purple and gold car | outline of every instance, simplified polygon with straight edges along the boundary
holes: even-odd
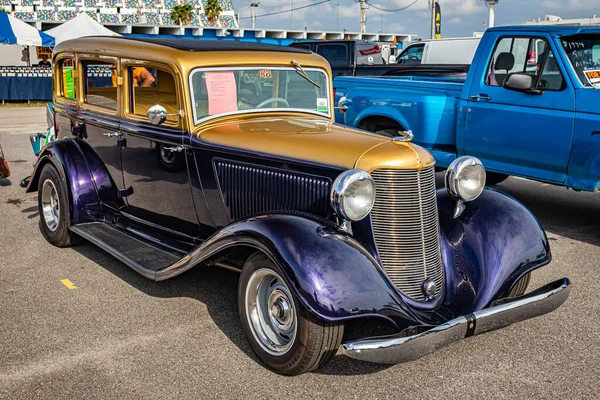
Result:
[[[460,156],[446,172],[446,189],[435,190],[435,161],[430,153],[411,143],[409,131],[387,137],[334,125],[331,69],[324,59],[303,49],[226,41],[107,38],[84,38],[58,44],[53,57],[55,86],[52,119],[58,139],[41,150],[27,191],[38,191],[41,233],[51,244],[67,248],[87,239],[151,280],[166,280],[195,267],[215,266],[240,271],[237,299],[241,324],[255,353],[270,369],[292,376],[313,370],[328,362],[339,350],[348,357],[382,364],[414,360],[448,343],[550,312],[560,306],[569,295],[569,281],[565,277],[525,295],[531,272],[551,261],[547,238],[537,219],[521,204],[501,192],[484,188],[485,171],[478,159]]]

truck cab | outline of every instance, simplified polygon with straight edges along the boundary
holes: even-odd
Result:
[[[515,175],[581,190],[596,191],[600,185],[600,130],[598,126],[600,115],[593,106],[600,98],[600,28],[560,27],[517,26],[492,28],[484,34],[465,79],[417,76],[380,79],[374,78],[337,78],[334,82],[338,99],[344,96],[349,105],[347,113],[335,116],[338,122],[375,131],[413,130],[415,142],[432,151],[441,167],[447,167],[457,156],[470,155],[479,158],[490,172],[498,177]]]

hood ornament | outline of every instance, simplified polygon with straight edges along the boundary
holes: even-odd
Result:
[[[411,142],[414,136],[411,129],[407,131],[398,131],[399,136],[395,136],[392,140],[396,142]]]

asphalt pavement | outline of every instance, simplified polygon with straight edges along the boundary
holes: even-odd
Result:
[[[89,243],[68,249],[57,249],[46,242],[38,231],[37,193],[26,194],[17,182],[32,171],[33,155],[27,135],[43,130],[45,123],[44,108],[0,108],[0,141],[13,173],[9,180],[0,180],[0,399],[162,399],[263,398],[528,399],[597,399],[600,370],[600,277],[600,194],[576,192],[514,177],[497,186],[526,204],[538,217],[548,233],[553,254],[553,263],[533,273],[530,289],[567,275],[574,282],[569,300],[555,312],[499,330],[457,342],[419,360],[391,367],[354,361],[339,354],[326,367],[298,377],[283,377],[266,370],[252,353],[239,324],[236,308],[237,273],[213,268],[197,268],[168,281],[153,283]]]

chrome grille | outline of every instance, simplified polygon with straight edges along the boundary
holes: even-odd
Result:
[[[406,295],[416,300],[426,300],[422,290],[422,285],[425,279],[430,278],[437,284],[436,296],[441,291],[444,281],[444,272],[441,255],[439,227],[436,198],[434,167],[430,167],[422,171],[378,169],[371,173],[376,186],[376,199],[371,214],[375,240],[379,255],[386,271],[393,283]]]

